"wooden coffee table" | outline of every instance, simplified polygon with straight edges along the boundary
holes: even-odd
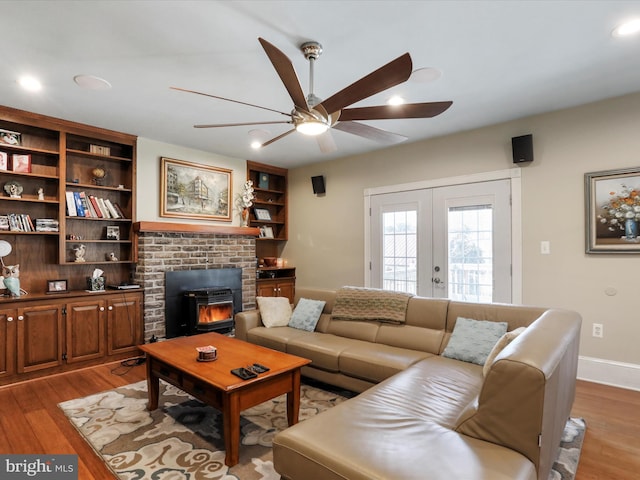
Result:
[[[229,467],[239,462],[240,426],[240,412],[246,409],[283,394],[287,393],[287,414],[289,425],[297,424],[300,401],[300,367],[309,364],[310,360],[273,350],[215,333],[207,333],[198,335],[176,338],[165,341],[141,345],[140,349],[146,353],[147,377],[149,401],[148,410],[158,409],[160,378],[221,411],[223,416],[224,441],[226,453],[225,462]],[[230,373],[231,369],[247,366],[257,362],[271,369],[255,378],[244,380]],[[210,362],[199,362],[196,347],[212,345],[217,348],[217,360]]]

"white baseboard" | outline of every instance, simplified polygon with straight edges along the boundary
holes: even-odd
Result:
[[[640,365],[620,362],[590,357],[580,356],[578,360],[578,370],[577,375],[578,379],[627,389],[640,391]]]

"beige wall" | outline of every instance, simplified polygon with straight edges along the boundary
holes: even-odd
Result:
[[[640,166],[640,93],[589,105],[542,115],[418,143],[403,145],[374,153],[321,163],[290,170],[289,239],[282,255],[297,268],[297,285],[330,288],[346,285],[364,285],[364,209],[363,192],[367,188],[513,168],[510,137],[533,133],[535,162],[522,166],[523,303],[573,309],[579,311],[584,318],[580,356],[624,363],[626,367],[640,367],[640,255],[585,255],[585,221],[584,176],[586,172]],[[310,176],[325,175],[327,192],[324,197],[313,195]],[[591,337],[592,323],[604,324],[604,339]],[[540,255],[541,240],[551,241],[551,255]],[[617,290],[615,297],[604,294],[607,287]],[[334,133],[339,148],[341,131]]]
[[[241,191],[244,182],[246,178],[246,161],[244,160],[160,142],[140,137],[137,144],[137,221],[158,221],[182,223],[200,223],[238,226],[240,223],[239,212],[235,207],[234,202],[231,222],[213,222],[206,220],[180,219],[160,216],[160,169],[161,157],[165,157],[233,170],[232,179],[232,197],[235,203],[236,193]]]

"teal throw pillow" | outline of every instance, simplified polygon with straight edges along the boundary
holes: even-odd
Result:
[[[500,338],[506,333],[508,326],[506,322],[481,321],[477,320],[458,317],[448,344],[442,354],[442,356],[480,365],[484,365],[489,354]]]
[[[295,308],[288,325],[290,327],[312,332],[314,331],[321,315],[326,302],[323,301],[300,298]]]

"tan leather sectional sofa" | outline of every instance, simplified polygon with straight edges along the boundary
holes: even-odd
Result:
[[[298,288],[295,297],[325,300],[326,304],[315,331],[309,332],[288,327],[263,327],[258,310],[242,312],[236,315],[236,338],[311,359],[312,363],[302,371],[308,377],[363,393],[331,409],[280,432],[273,440],[274,469],[286,480],[446,480],[518,480],[547,480],[574,400],[581,318],[572,311],[509,305],[475,304],[417,297],[409,299],[405,324],[394,325],[371,321],[336,320],[330,317],[337,292]],[[526,326],[526,330],[498,354],[484,377],[482,366],[441,356],[458,317],[509,323],[508,330]]]

